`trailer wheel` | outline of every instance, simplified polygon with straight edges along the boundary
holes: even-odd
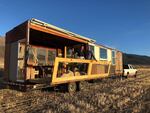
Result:
[[[79,81],[79,87],[78,85],[79,89],[78,87],[79,91],[83,91],[85,89],[86,81],[81,81],[80,83]]]
[[[91,83],[94,83],[94,80],[90,80],[87,82]]]
[[[70,83],[68,83],[67,87],[67,91],[70,93],[75,93],[77,89],[77,84],[74,82]]]

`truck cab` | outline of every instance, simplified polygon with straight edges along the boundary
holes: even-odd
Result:
[[[123,65],[123,76],[127,77],[132,76],[136,77],[137,73],[137,69],[136,69],[130,64],[125,64],[127,65]]]

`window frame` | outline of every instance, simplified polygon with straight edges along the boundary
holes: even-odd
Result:
[[[47,64],[47,49],[43,48],[42,47],[36,48],[36,55],[37,55],[38,62],[40,65],[46,65]],[[41,57],[40,60],[39,59],[38,57],[39,57],[40,54],[40,57],[43,56],[45,57],[41,60]],[[43,53],[44,52],[44,54]],[[44,60],[42,61],[42,60]],[[40,61],[40,62],[39,62]],[[43,62],[44,61],[44,62]]]
[[[111,56],[112,61],[112,65],[116,65],[116,51],[114,50],[112,50],[112,58]],[[114,51],[114,55],[113,57],[113,53]],[[113,61],[114,59],[114,63]]]
[[[108,50],[109,49],[100,47],[99,50],[100,56],[99,54],[100,60],[108,60]],[[106,58],[103,57],[102,59],[101,54],[102,56],[101,52],[102,48],[104,50],[106,50]]]
[[[48,48],[47,51],[47,56],[46,60],[47,58],[46,64],[49,65],[54,65],[55,61],[56,56],[57,58],[57,53],[56,49]],[[51,61],[49,61],[49,53],[48,55],[49,51],[54,52],[55,52],[55,57],[53,62]]]

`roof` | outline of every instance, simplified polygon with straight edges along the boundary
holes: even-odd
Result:
[[[90,38],[85,37],[78,34],[72,32],[58,27],[44,22],[34,18],[33,18],[29,20],[30,23],[38,25],[45,27],[49,29],[53,29],[68,35],[73,36],[80,39],[85,40],[92,43],[95,43],[96,41]]]
[[[95,45],[103,47],[109,49],[118,51],[122,52],[121,51],[115,48],[108,46],[100,44],[98,44],[96,43]]]

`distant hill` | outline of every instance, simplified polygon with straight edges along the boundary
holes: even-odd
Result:
[[[128,54],[124,53],[123,56],[123,58],[124,64],[128,64],[141,65],[150,65],[150,57],[149,56],[145,56],[132,54]]]

